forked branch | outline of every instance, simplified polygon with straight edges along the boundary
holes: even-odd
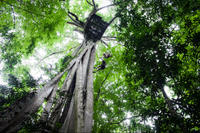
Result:
[[[71,15],[74,17],[75,17],[75,21],[79,21],[79,20],[77,16],[78,15],[76,15],[73,13],[69,11],[68,10],[68,14],[70,17],[71,18],[70,14]],[[74,20],[74,19],[73,18],[73,20]]]
[[[74,22],[67,22],[70,24],[83,28],[84,26],[84,22],[80,21],[78,17],[78,16],[73,13],[69,11],[68,10],[68,14],[69,18]]]
[[[95,3],[95,0],[92,0],[92,3],[87,0],[86,1],[89,5],[93,6],[93,10],[96,10],[97,6]]]
[[[67,22],[67,23],[78,27],[83,28],[82,26],[74,22]]]
[[[96,5],[94,0],[92,0],[93,5],[94,9],[96,9]]]
[[[88,4],[93,6],[94,7],[92,12],[90,13],[89,17],[93,15],[93,14],[97,14],[95,13],[105,8],[112,6],[114,6],[121,3],[122,2],[119,2],[112,4],[102,7],[98,8],[96,7],[95,2],[96,1],[92,0],[92,3],[91,3],[87,0],[86,0]],[[108,24],[108,27],[118,16],[119,15],[115,15],[115,17],[110,20]],[[123,8],[120,12],[124,10],[126,8]]]
[[[117,5],[119,3],[113,3],[115,4],[111,4],[103,7],[98,8],[97,11],[98,11],[111,6]]]
[[[89,5],[93,6],[92,3],[91,3],[87,0],[86,1]]]

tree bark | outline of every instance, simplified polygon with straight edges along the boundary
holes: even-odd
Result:
[[[92,132],[93,114],[93,67],[95,59],[95,43],[92,41],[85,41],[83,45],[83,49],[80,53],[78,57],[71,61],[69,65],[65,70],[69,70],[68,74],[64,82],[62,89],[64,93],[64,97],[60,97],[57,101],[57,103],[52,110],[52,105],[53,105],[52,101],[56,94],[57,86],[58,81],[64,73],[63,72],[50,81],[43,89],[39,89],[36,93],[32,93],[24,98],[18,101],[12,106],[7,110],[9,111],[0,112],[1,116],[0,117],[1,118],[0,123],[1,123],[0,130],[2,132],[15,132],[22,127],[22,122],[30,116],[30,114],[35,113],[45,100],[43,99],[47,99],[47,103],[43,113],[40,119],[44,121],[50,120],[51,121],[50,125],[54,125],[51,127],[55,128],[56,122],[64,123],[60,131],[64,133],[71,132]]]
[[[73,132],[79,133],[82,132],[88,132],[88,133],[92,131],[93,111],[93,68],[95,57],[95,43],[91,41],[89,41],[84,44],[85,48],[77,58],[74,66],[78,65],[77,66],[76,72],[72,73],[71,77],[74,77],[74,81],[73,84],[75,85],[69,85],[68,83],[68,86],[75,87],[73,88],[69,88],[69,90],[73,90],[71,97],[70,105],[64,107],[64,109],[68,108],[67,116],[63,118],[65,118],[64,124],[60,130],[60,132],[64,133]],[[63,114],[60,116],[66,115],[66,111],[63,111]],[[67,86],[67,85],[66,83],[65,86]],[[70,68],[73,69],[73,67]]]
[[[97,9],[94,0],[92,0],[93,11],[90,14],[85,22],[81,22],[75,14],[69,12],[68,16],[70,17],[73,22],[67,22],[82,29],[84,34],[85,39],[81,45],[77,49],[73,55],[78,56],[74,59],[73,59],[65,70],[69,71],[67,76],[64,82],[62,87],[62,91],[65,95],[59,97],[56,104],[52,104],[52,100],[56,94],[57,84],[59,80],[65,71],[57,76],[46,85],[43,89],[39,90],[35,94],[31,94],[20,101],[16,102],[16,104],[12,106],[7,110],[0,113],[0,132],[16,132],[22,126],[22,122],[30,116],[30,114],[35,113],[42,104],[47,97],[48,101],[41,118],[41,120],[50,121],[48,124],[54,129],[57,122],[64,123],[59,131],[63,133],[77,133],[84,132],[91,133],[93,124],[93,70],[95,58],[96,45],[95,42],[99,41],[106,29],[113,21],[117,17],[115,17],[108,23],[102,20],[100,16],[96,15],[96,12],[106,7]]]
[[[42,104],[45,98],[49,97],[52,92],[52,91],[57,83],[64,73],[63,71],[62,73],[58,74],[55,78],[48,82],[43,88],[39,89],[35,92],[33,92],[26,96],[22,98],[17,101],[7,109],[0,112],[0,132],[5,133],[15,132],[20,129],[23,125],[24,120],[29,119],[31,114],[35,113]]]
[[[48,98],[47,96],[47,102],[44,109],[43,108],[43,112],[40,119],[42,120],[40,121],[46,122],[48,119],[51,109],[52,105],[53,105],[53,101],[56,96],[56,92],[58,88],[58,85],[56,84],[49,96]]]

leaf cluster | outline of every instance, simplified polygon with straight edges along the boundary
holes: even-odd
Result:
[[[140,0],[135,3],[131,1],[128,2],[124,10],[120,14],[120,24],[117,25],[118,33],[117,37],[119,41],[123,42],[126,48],[124,54],[124,60],[127,65],[128,71],[126,75],[126,81],[133,92],[135,102],[133,106],[143,117],[151,117],[154,119],[157,132],[165,132],[169,131],[178,132],[191,132],[194,128],[199,126],[199,102],[199,66],[198,62],[200,57],[199,52],[200,48],[199,41],[199,23],[200,25],[199,16],[199,11],[197,7],[200,2],[191,0],[187,1],[179,1],[167,0],[161,1],[151,0]],[[173,96],[167,96],[165,89],[167,86],[173,92]],[[117,10],[121,10],[122,4]]]

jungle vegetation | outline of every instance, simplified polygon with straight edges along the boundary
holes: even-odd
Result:
[[[200,0],[194,0],[95,0],[0,0],[0,117],[0,131],[8,132],[12,132],[11,126],[20,133],[28,132],[64,132],[72,130],[79,133],[79,125],[91,125],[93,133],[126,132],[171,133],[193,133],[200,132],[200,37]],[[107,22],[116,18],[108,27],[100,40],[94,41],[86,41],[84,25],[82,27],[82,21],[86,25],[88,21],[88,17],[91,12],[104,6],[106,7],[95,14]],[[77,113],[90,111],[93,115],[89,121],[86,112],[83,119],[75,116],[69,120],[76,120],[75,129],[65,129],[66,114],[59,116],[59,115],[65,107],[68,113],[73,101],[76,108],[74,109]],[[83,81],[83,87],[87,83],[91,91],[86,91],[80,92],[81,98],[75,86],[80,84],[76,81]],[[84,104],[79,107],[78,103],[87,102],[85,95],[93,95],[90,108]],[[74,77],[70,83],[70,87],[75,89],[63,91],[63,86],[67,86],[68,80],[70,74]],[[2,117],[5,110],[12,113],[9,114],[14,121]],[[20,114],[25,117],[16,118],[24,108],[29,111]],[[69,65],[73,60],[77,61],[79,58],[79,62],[75,65]],[[22,109],[15,108],[19,102],[23,105]],[[58,106],[60,113],[55,113],[57,109],[49,108]],[[86,62],[91,62],[92,59],[94,64],[88,63],[87,67],[84,65],[80,66]],[[22,100],[30,98],[29,102],[23,104]],[[51,115],[45,115],[45,110],[48,106],[48,111]],[[36,99],[37,105],[31,102],[32,98]],[[105,65],[103,69],[99,69],[104,61]],[[72,23],[73,18],[76,23],[78,20],[78,25]],[[55,117],[50,119],[53,115],[52,111],[56,114]],[[82,128],[86,131],[91,132],[90,129]],[[87,72],[83,71],[86,67]],[[79,75],[82,70],[81,74],[83,78]],[[109,54],[109,58],[105,57]]]

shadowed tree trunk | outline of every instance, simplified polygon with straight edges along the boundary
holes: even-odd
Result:
[[[43,88],[39,89],[35,92],[33,92],[28,95],[17,101],[11,106],[5,110],[1,111],[0,114],[0,132],[15,132],[23,126],[23,124],[24,120],[28,119],[32,113],[35,113],[42,104],[44,101],[44,99],[50,96],[52,92],[55,88],[57,83],[64,73],[65,72],[63,72],[59,74],[45,85]]]

